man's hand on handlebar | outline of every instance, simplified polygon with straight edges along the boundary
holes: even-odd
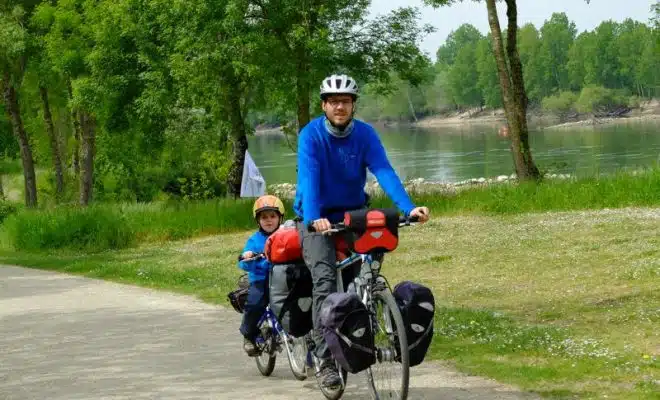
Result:
[[[316,232],[324,232],[329,230],[333,227],[332,226],[329,220],[325,218],[321,218],[312,222],[312,226]]]
[[[423,223],[428,221],[430,217],[430,212],[428,208],[423,206],[421,207],[417,207],[412,210],[409,215],[411,217],[417,217],[419,223]]]

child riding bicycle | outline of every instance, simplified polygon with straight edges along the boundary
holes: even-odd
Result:
[[[253,216],[258,224],[259,228],[247,241],[239,258],[238,267],[248,272],[249,283],[248,294],[244,309],[243,318],[240,331],[244,338],[244,343],[243,347],[248,356],[253,357],[257,356],[259,351],[255,343],[255,339],[258,333],[258,322],[266,309],[269,300],[268,289],[268,277],[271,266],[270,262],[264,258],[256,256],[264,251],[265,244],[268,237],[280,227],[284,217],[285,209],[281,200],[275,196],[268,195],[257,198],[253,207]]]

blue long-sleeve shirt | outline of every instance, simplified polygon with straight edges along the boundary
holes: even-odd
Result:
[[[265,280],[268,276],[271,264],[266,258],[261,258],[249,261],[239,261],[238,267],[248,272],[248,278],[250,283]],[[262,253],[264,250],[266,241],[268,237],[262,231],[257,231],[248,239],[241,254],[250,251],[257,253]]]
[[[303,128],[298,139],[298,173],[297,188],[294,209],[297,215],[303,218],[305,224],[320,218],[328,218],[333,224],[343,219],[343,211],[362,207],[366,201],[366,195],[364,191],[368,169],[377,179],[384,191],[401,211],[407,215],[414,207],[399,178],[387,158],[385,150],[377,133],[371,126],[359,120],[355,120],[352,132],[346,137],[341,138],[331,135],[325,128],[325,116],[313,120]]]

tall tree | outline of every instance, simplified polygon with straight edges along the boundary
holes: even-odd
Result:
[[[492,108],[498,108],[502,106],[502,98],[498,78],[497,66],[494,57],[492,47],[492,40],[488,37],[479,41],[476,50],[476,67],[478,74],[477,86],[480,90],[485,105]]]
[[[320,1],[294,0],[267,2],[256,0],[234,0],[249,2],[246,18],[262,28],[265,40],[274,39],[268,49],[268,69],[272,78],[269,85],[276,93],[269,95],[274,102],[287,104],[286,109],[295,109],[298,131],[310,121],[312,104],[316,103],[316,96],[311,97],[323,76],[337,72],[348,72],[363,83],[374,80],[389,81],[392,70],[405,75],[407,70],[415,69],[421,55],[417,43],[424,34],[432,30],[430,26],[418,27],[419,12],[416,8],[406,7],[392,11],[389,15],[368,19],[369,0],[324,2]],[[293,88],[296,96],[290,96]]]
[[[533,24],[529,23],[521,27],[518,32],[518,46],[520,58],[524,69],[524,78],[526,91],[531,102],[539,104],[548,91],[545,85],[545,72],[544,60],[539,54],[541,50],[541,41],[539,32]]]
[[[528,99],[525,90],[522,66],[517,47],[517,5],[515,0],[506,0],[508,25],[507,23],[506,51],[496,7],[496,0],[486,0],[487,13],[493,42],[494,55],[496,60],[505,111],[509,127],[509,134],[515,167],[519,180],[536,180],[540,178],[540,173],[533,160],[530,147],[527,123],[527,113]],[[428,4],[438,7],[452,4],[457,0],[424,0]]]
[[[570,47],[575,39],[577,31],[575,24],[569,20],[565,13],[553,13],[550,19],[545,22],[540,30],[540,35],[541,45],[539,51],[540,60],[544,68],[544,84],[542,96],[544,97],[550,94],[553,89],[564,90],[568,89],[568,74],[567,70],[568,54]]]
[[[450,32],[445,43],[437,50],[436,57],[438,63],[446,65],[450,65],[454,64],[456,58],[461,48],[467,45],[478,43],[482,37],[482,35],[477,28],[470,24],[462,24],[455,30]]]
[[[229,195],[239,197],[245,153],[247,147],[247,135],[250,129],[245,122],[251,94],[260,72],[257,59],[263,56],[267,42],[249,19],[245,19],[247,3],[233,3],[222,0],[195,0],[173,6],[168,2],[163,2],[162,17],[177,28],[173,29],[171,40],[175,41],[172,67],[172,71],[182,104],[193,107],[199,107],[211,113],[228,139],[230,162],[227,180]]]
[[[0,89],[8,117],[11,122],[13,132],[19,144],[24,176],[25,198],[26,207],[37,207],[37,199],[36,177],[32,149],[22,120],[18,91],[21,85],[30,49],[30,34],[26,26],[29,15],[30,9],[26,10],[20,5],[15,5],[12,1],[0,3]]]
[[[62,154],[60,142],[60,135],[55,125],[51,108],[52,104],[49,88],[57,85],[58,81],[62,82],[61,76],[58,76],[50,62],[45,45],[44,35],[48,32],[34,13],[30,22],[33,33],[35,51],[28,64],[28,72],[35,77],[35,81],[41,102],[43,120],[50,145],[50,154],[55,175],[56,191],[56,199],[61,199],[64,192],[64,168],[62,160]]]

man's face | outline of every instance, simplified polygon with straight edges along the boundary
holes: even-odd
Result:
[[[344,126],[351,120],[354,106],[353,97],[349,95],[331,95],[324,101],[322,101],[322,108],[330,122],[338,126]]]

